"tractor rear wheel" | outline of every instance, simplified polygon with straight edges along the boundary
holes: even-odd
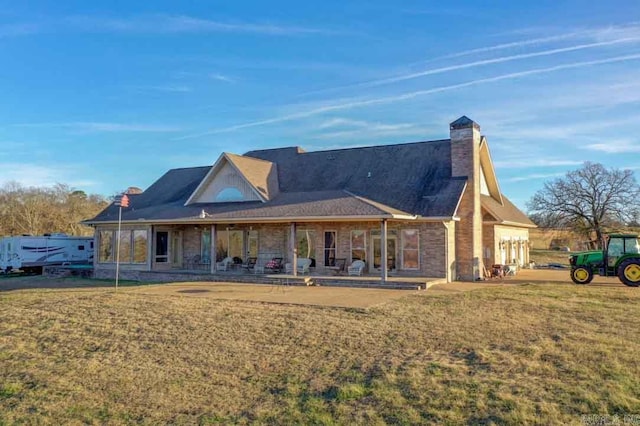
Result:
[[[627,286],[636,287],[640,286],[640,259],[636,258],[632,258],[626,260],[621,263],[618,269],[618,276],[621,282]]]
[[[587,284],[591,282],[593,278],[593,272],[590,267],[580,266],[571,270],[571,278],[574,283],[578,284],[583,285]]]

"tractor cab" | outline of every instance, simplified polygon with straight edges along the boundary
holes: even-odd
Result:
[[[607,238],[606,251],[606,264],[608,271],[607,275],[616,275],[616,268],[621,257],[630,254],[640,255],[640,242],[637,235],[612,234]]]

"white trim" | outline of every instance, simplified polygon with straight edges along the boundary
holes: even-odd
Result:
[[[457,218],[457,220],[461,220],[460,219],[458,216],[458,210],[460,206],[462,199],[463,198],[467,188],[468,184],[468,178],[464,185],[454,211],[453,218]]]

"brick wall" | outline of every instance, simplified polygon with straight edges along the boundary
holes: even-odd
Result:
[[[458,214],[460,221],[456,226],[456,259],[457,279],[470,281],[479,278],[483,269],[482,236],[482,220],[480,202],[480,169],[479,148],[481,136],[479,126],[472,122],[462,128],[451,128],[450,134],[451,138],[451,150],[452,176],[462,176],[467,177],[467,185],[458,209]]]

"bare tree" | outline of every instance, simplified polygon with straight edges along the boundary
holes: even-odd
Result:
[[[564,177],[545,183],[543,189],[539,190],[528,203],[528,207],[533,217],[537,217],[540,221],[552,222],[559,226],[569,227],[579,232],[590,234],[594,232],[599,245],[605,231],[610,227],[621,224],[629,224],[638,220],[640,209],[640,189],[631,170],[607,169],[602,164],[586,162],[581,169],[568,172]]]
[[[37,235],[48,233],[60,232],[75,235],[91,235],[94,230],[79,223],[83,220],[92,218],[108,204],[104,196],[96,195],[88,195],[81,191],[75,190],[66,184],[57,184],[52,187],[25,187],[15,182],[11,182],[0,188],[0,236],[5,235],[30,234]]]

